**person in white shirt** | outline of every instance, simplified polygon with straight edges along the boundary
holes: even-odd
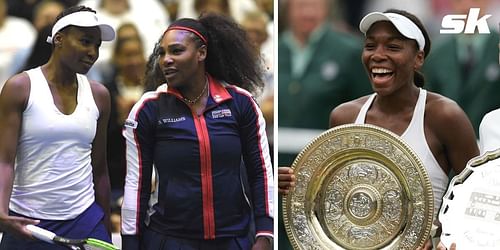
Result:
[[[0,36],[1,40],[0,45],[0,90],[1,90],[5,82],[11,75],[11,64],[17,52],[23,49],[26,49],[31,47],[36,37],[36,31],[30,22],[21,18],[7,15],[7,0],[0,0]]]

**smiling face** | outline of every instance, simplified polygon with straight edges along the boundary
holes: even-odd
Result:
[[[194,79],[201,74],[205,74],[204,61],[207,53],[206,46],[198,46],[195,41],[194,36],[191,32],[180,30],[171,30],[166,32],[162,40],[161,40],[159,52],[160,56],[159,61],[160,67],[166,78],[168,85],[177,88],[185,87],[194,83]]]
[[[416,41],[405,38],[390,22],[382,21],[372,25],[366,34],[362,58],[363,63],[368,73],[374,91],[381,95],[387,95],[392,93],[402,87],[413,85],[414,71],[420,69],[423,63],[424,55],[424,51],[417,51],[417,45]]]
[[[61,32],[58,32],[54,38],[55,47],[59,52],[62,63],[73,70],[75,73],[86,74],[98,58],[99,56],[99,48],[102,43],[100,29],[97,27],[81,27],[69,26]]]

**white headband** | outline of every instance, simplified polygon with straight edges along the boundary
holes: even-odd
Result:
[[[101,41],[112,41],[115,37],[115,32],[113,28],[108,24],[99,21],[97,16],[95,13],[88,11],[80,11],[68,15],[63,17],[56,22],[53,26],[51,36],[48,36],[46,41],[52,45],[52,39],[55,35],[58,32],[62,29],[70,25],[81,27],[99,27],[101,32]]]
[[[415,40],[419,46],[419,50],[424,50],[425,44],[425,39],[422,32],[415,23],[408,18],[400,14],[392,13],[373,12],[366,15],[361,21],[359,25],[359,30],[365,34],[374,23],[380,21],[390,21],[396,28],[401,34],[407,38]]]

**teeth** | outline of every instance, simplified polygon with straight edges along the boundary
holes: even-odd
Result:
[[[372,68],[372,73],[377,74],[393,73],[392,72],[392,71],[388,69],[382,68]]]

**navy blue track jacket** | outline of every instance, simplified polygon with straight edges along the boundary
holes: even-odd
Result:
[[[265,132],[265,121],[259,108],[250,94],[241,88],[220,82],[209,76],[209,96],[205,111],[199,116],[184,102],[180,92],[163,84],[157,91],[145,93],[132,109],[126,122],[123,134],[126,140],[127,150],[127,174],[124,200],[122,206],[122,235],[129,244],[137,244],[138,237],[146,224],[153,230],[170,236],[197,239],[210,239],[248,235],[252,208],[255,218],[256,236],[262,235],[273,236],[273,177],[267,138]],[[157,175],[155,193],[151,193],[151,177],[154,170]],[[247,176],[250,190],[246,190],[241,176]],[[242,175],[241,170],[247,170]]]

